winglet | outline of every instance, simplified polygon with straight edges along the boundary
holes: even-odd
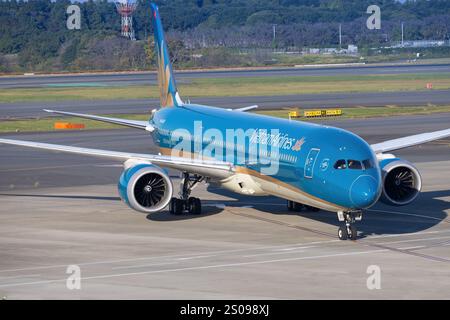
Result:
[[[158,80],[160,92],[160,101],[161,107],[171,107],[184,105],[178,93],[173,73],[167,46],[161,21],[157,4],[151,3],[152,24],[153,24],[155,43],[155,49],[157,53]]]

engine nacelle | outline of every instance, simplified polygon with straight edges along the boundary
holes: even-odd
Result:
[[[422,185],[422,180],[419,172],[417,168],[407,161],[396,158],[382,160],[380,163],[380,167],[382,171],[383,183],[383,188],[382,195],[380,199],[383,202],[389,205],[402,206],[413,202],[420,192]]]
[[[168,205],[172,197],[173,191],[172,183],[167,173],[160,168],[150,164],[142,163],[140,164],[135,164],[125,169],[120,177],[118,185],[119,194],[122,200],[133,209],[139,211],[146,213],[151,213],[160,211]]]

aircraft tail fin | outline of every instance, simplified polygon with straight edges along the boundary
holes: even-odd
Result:
[[[184,105],[178,93],[175,80],[174,78],[166,41],[157,5],[151,2],[152,25],[153,24],[155,44],[155,48],[157,55],[158,81],[160,92],[160,101],[161,107],[174,107]]]

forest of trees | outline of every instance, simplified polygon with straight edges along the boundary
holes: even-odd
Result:
[[[405,39],[425,39],[448,40],[450,36],[450,0],[412,0],[402,3],[392,0],[162,0],[157,2],[171,46],[175,47],[174,58],[176,64],[189,63],[194,52],[201,52],[205,57],[203,65],[213,65],[221,61],[225,64],[241,64],[240,58],[228,58],[226,49],[308,47],[337,46],[338,25],[342,24],[343,44],[355,44],[361,47],[382,46],[400,39],[400,23],[405,22]],[[68,0],[30,0],[26,1],[0,0],[0,72],[42,70],[88,70],[135,69],[150,68],[153,59],[149,0],[138,0],[134,20],[137,42],[120,37],[120,18],[116,11],[114,3],[103,0],[76,2],[81,8],[81,30],[66,30],[66,9],[72,2]],[[381,7],[382,30],[370,30],[366,29],[367,7],[375,3]],[[276,23],[276,37],[274,42],[272,28]]]

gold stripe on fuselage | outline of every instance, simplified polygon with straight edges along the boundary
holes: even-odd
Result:
[[[264,175],[257,171],[241,166],[235,166],[235,172],[237,173],[246,174],[281,186],[312,200],[316,201],[325,205],[328,207],[333,207],[338,210],[347,211],[348,209],[314,196],[299,189],[278,179],[274,178],[270,176]],[[199,159],[199,156],[197,154],[181,150],[177,154],[173,156],[186,158],[193,159]],[[173,149],[160,147],[159,149],[161,154],[167,156],[172,156],[172,152]],[[211,158],[206,159],[209,160],[215,160],[217,159]]]

